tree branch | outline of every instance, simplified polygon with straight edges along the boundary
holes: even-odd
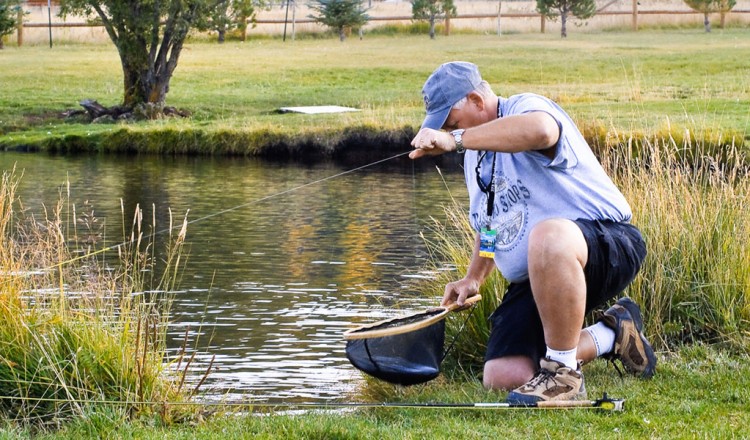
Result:
[[[98,3],[94,1],[90,1],[89,5],[93,7],[93,8],[101,19],[106,31],[115,45],[119,47],[119,35],[116,30],[114,25],[109,19],[101,7]]]
[[[161,8],[161,0],[155,0],[153,15],[151,22],[151,41],[149,49],[149,55],[148,57],[150,69],[153,69],[157,49],[159,46],[159,32],[161,20],[160,12]]]

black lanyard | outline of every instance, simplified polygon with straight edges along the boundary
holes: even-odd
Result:
[[[478,161],[475,170],[477,183],[480,190],[487,195],[487,210],[488,222],[491,222],[491,218],[493,213],[495,193],[495,187],[494,183],[495,177],[496,153],[493,151],[492,162],[491,175],[489,183],[485,185],[481,177],[481,165],[488,151],[483,151],[481,155],[478,157]],[[502,117],[500,104],[500,100],[498,98],[497,110],[498,118]]]
[[[495,184],[494,186],[495,175],[496,153],[492,152],[492,161],[491,176],[488,184],[484,183],[481,176],[481,165],[488,152],[484,151],[478,158],[477,165],[475,169],[477,185],[481,191],[487,195],[487,211],[488,221],[490,221],[493,213],[495,193]]]

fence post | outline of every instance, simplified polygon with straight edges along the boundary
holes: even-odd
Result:
[[[285,42],[286,40],[287,27],[289,8],[289,2],[292,0],[287,0],[286,3],[286,11],[284,20],[284,24],[283,37],[282,41]]]
[[[24,26],[23,24],[24,12],[22,7],[19,7],[17,14],[17,44],[20,48],[23,44],[23,30]]]
[[[497,23],[497,34],[499,37],[502,33],[501,20],[501,14],[502,0],[499,0],[498,3]]]
[[[295,41],[296,37],[296,0],[293,0],[292,11],[292,36],[291,34],[292,41]]]
[[[634,31],[638,31],[638,0],[632,0],[632,27]]]

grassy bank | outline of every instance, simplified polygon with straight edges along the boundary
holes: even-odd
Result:
[[[121,71],[116,51],[111,44],[10,47],[1,53],[5,69],[0,90],[0,144],[5,148],[106,151],[111,150],[214,154],[302,154],[306,151],[327,155],[358,146],[404,149],[424,110],[419,91],[426,76],[441,62],[458,59],[476,62],[499,95],[534,92],[550,96],[568,110],[597,145],[621,145],[623,139],[684,139],[710,145],[743,144],[747,140],[750,115],[746,102],[750,89],[747,61],[735,55],[750,50],[750,29],[730,28],[707,34],[696,28],[631,32],[576,33],[564,40],[553,34],[457,35],[432,41],[422,35],[374,36],[342,43],[334,40],[253,40],[220,45],[193,41],[186,46],[172,82],[167,104],[192,111],[192,117],[126,124],[87,124],[58,117],[63,110],[78,108],[78,101],[89,97],[107,105],[118,104],[122,97]],[[359,112],[316,116],[275,113],[280,107],[330,104],[357,107]]]
[[[38,438],[72,439],[85,438],[164,439],[279,439],[413,439],[560,438],[628,439],[637,438],[674,439],[717,438],[744,438],[750,416],[745,405],[750,395],[750,365],[747,358],[731,357],[702,345],[683,349],[663,359],[657,378],[646,382],[628,377],[620,379],[606,363],[598,361],[585,368],[589,398],[598,398],[605,390],[612,397],[626,398],[626,412],[611,413],[588,410],[398,409],[394,408],[348,411],[278,412],[253,414],[237,412],[236,408],[221,410],[203,423],[165,426],[146,419],[123,425],[103,414],[94,419],[81,420],[52,435]],[[503,401],[504,395],[484,391],[478,381],[447,382],[438,380],[425,385],[389,392],[390,401],[471,403]],[[18,430],[8,430],[6,438],[22,438],[26,433]]]

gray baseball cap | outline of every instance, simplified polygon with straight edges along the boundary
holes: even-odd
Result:
[[[441,65],[432,73],[423,86],[422,93],[427,114],[422,124],[421,128],[441,129],[445,123],[453,105],[473,91],[483,82],[477,66],[471,62],[455,61]]]

